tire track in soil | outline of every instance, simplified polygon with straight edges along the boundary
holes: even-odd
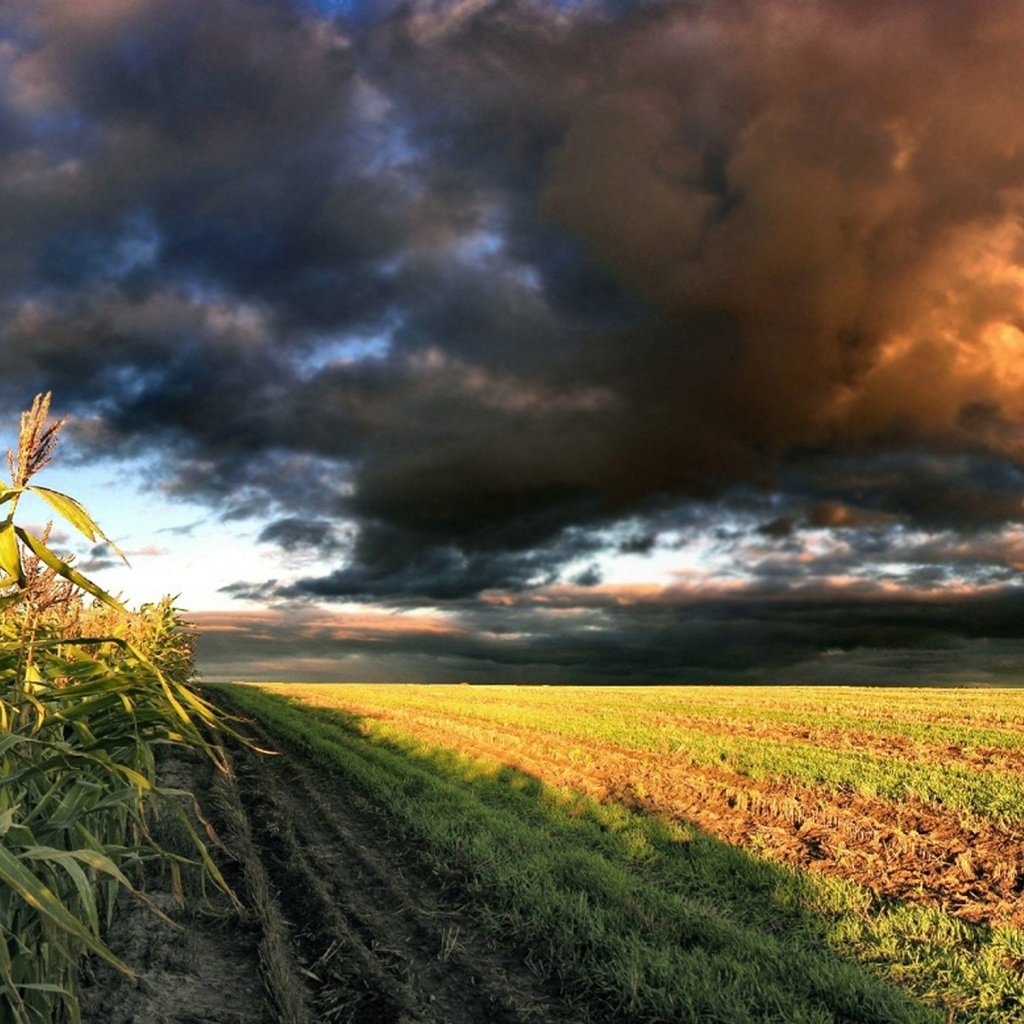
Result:
[[[107,940],[112,951],[138,975],[134,981],[92,955],[84,962],[81,978],[81,1008],[83,1024],[266,1024],[271,1018],[257,978],[260,929],[256,916],[233,905],[228,896],[210,884],[202,892],[194,875],[183,872],[184,908],[180,904],[168,873],[152,863],[146,868],[144,888],[148,899],[174,921],[173,925],[161,920],[126,891],[119,894]],[[200,796],[209,791],[215,772],[207,757],[183,749],[163,748],[157,751],[157,772],[159,785],[193,791]],[[161,808],[150,821],[151,833],[161,845],[185,857],[194,857],[194,851],[176,818]],[[239,868],[223,850],[213,846],[210,853],[234,891],[243,892]],[[195,830],[202,835],[206,823],[195,816],[190,801],[180,801]]]
[[[270,757],[236,746],[232,750],[238,801],[247,817],[253,844],[291,924],[291,942],[298,972],[304,980],[316,1021],[373,1024],[547,1024],[572,1021],[576,1015],[556,997],[553,984],[543,982],[514,953],[497,948],[468,915],[457,909],[458,896],[436,876],[425,875],[380,814],[336,774],[330,775],[330,795],[324,790],[325,778],[300,755],[267,736],[256,723],[247,723],[246,731],[263,745],[285,751],[284,756]]]

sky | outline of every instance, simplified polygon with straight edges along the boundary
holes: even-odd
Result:
[[[35,393],[52,390],[54,410],[70,417],[60,458],[39,482],[80,497],[132,566],[58,528],[55,537],[96,582],[138,604],[171,593],[200,629],[199,667],[206,678],[587,683],[749,682],[1016,685],[1024,678],[1024,11],[1018,0],[561,0],[5,0],[0,14],[0,422],[6,440]]]

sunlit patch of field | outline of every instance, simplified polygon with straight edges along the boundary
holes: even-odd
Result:
[[[428,857],[475,880],[480,910],[509,925],[567,985],[600,990],[603,1005],[637,1020],[883,1020],[1024,1021],[1024,691],[673,687],[589,688],[269,684],[235,689],[241,702],[335,768],[363,778],[366,790],[388,807]],[[738,995],[753,964],[757,1002]],[[545,884],[524,881],[526,866],[547,872]],[[788,967],[799,961],[801,977],[817,981],[796,984]],[[575,873],[564,868],[580,856],[590,866]],[[562,906],[562,916],[552,921],[548,904]]]

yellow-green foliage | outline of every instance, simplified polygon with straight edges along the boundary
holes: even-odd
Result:
[[[0,524],[0,811],[0,1020],[17,1024],[78,1021],[77,978],[83,954],[91,951],[126,971],[102,940],[119,887],[133,888],[130,879],[145,860],[161,856],[177,871],[179,858],[162,851],[148,833],[148,814],[157,802],[179,815],[195,839],[196,858],[222,884],[220,876],[177,802],[155,784],[154,744],[183,743],[213,751],[202,729],[219,725],[209,706],[190,689],[192,639],[169,598],[132,613],[48,548],[48,530],[38,536],[13,522],[20,496],[30,491],[43,498],[67,522],[91,540],[107,539],[76,499],[28,482],[50,460],[62,422],[46,423],[50,396],[40,396],[22,419],[18,451],[9,453],[10,483],[0,494],[9,514]],[[83,608],[82,591],[100,603]]]
[[[80,611],[77,618],[65,628],[61,629],[62,635],[80,637],[108,635],[128,643],[160,668],[166,676],[184,682],[192,678],[194,674],[195,633],[189,623],[181,618],[181,610],[175,606],[173,597],[165,596],[156,602],[143,604],[139,610],[116,609],[98,602]]]

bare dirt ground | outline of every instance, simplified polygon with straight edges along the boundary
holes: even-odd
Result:
[[[224,846],[217,859],[244,906],[237,908],[220,892],[191,902],[188,912],[175,910],[169,877],[159,881],[153,899],[184,926],[178,932],[129,899],[121,901],[111,946],[141,977],[135,982],[100,964],[87,972],[83,1017],[87,1024],[320,1024],[554,1024],[578,1019],[558,998],[554,985],[535,974],[517,950],[497,945],[463,908],[456,881],[425,872],[406,843],[378,812],[336,777],[329,780],[292,751],[269,757],[237,746],[230,751],[234,777],[220,775],[200,757],[177,754],[161,767],[161,783],[194,789]],[[254,726],[250,730],[265,747],[275,745]]]

